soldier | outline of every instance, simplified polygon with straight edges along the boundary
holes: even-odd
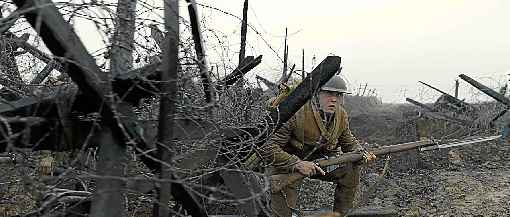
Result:
[[[358,165],[349,164],[324,168],[318,166],[311,161],[319,158],[336,156],[346,152],[361,152],[364,157],[363,162],[367,163],[375,160],[375,155],[365,151],[350,131],[347,114],[342,106],[344,102],[344,95],[348,93],[345,81],[338,76],[333,76],[322,88],[317,95],[312,98],[311,102],[306,103],[294,116],[271,137],[262,150],[262,158],[270,165],[269,174],[281,174],[298,172],[308,177],[336,183],[334,203],[334,211],[343,215],[352,208],[359,181],[359,169]],[[286,187],[279,192],[272,192],[271,205],[273,216],[290,217],[297,204],[297,192],[296,187],[301,183],[297,183]]]

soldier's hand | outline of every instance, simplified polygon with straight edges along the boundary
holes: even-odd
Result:
[[[309,161],[304,161],[300,160],[295,164],[294,169],[294,170],[300,173],[305,176],[309,177],[318,174],[325,175],[325,173],[318,165],[314,163]]]
[[[370,164],[375,162],[377,158],[376,155],[371,152],[367,152],[366,154],[366,158],[364,157],[366,163]]]
[[[363,158],[362,161],[363,164],[369,164],[374,163],[377,158],[376,155],[371,152],[365,151],[367,150],[362,150],[361,153]]]

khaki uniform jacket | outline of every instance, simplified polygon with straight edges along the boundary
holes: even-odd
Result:
[[[315,149],[314,153],[320,153],[328,155],[340,152],[350,152],[358,150],[362,147],[352,134],[349,128],[348,117],[346,112],[341,106],[337,106],[337,110],[333,119],[330,123],[324,123],[315,105],[307,102],[294,116],[277,131],[276,131],[264,146],[261,151],[262,158],[276,169],[290,171],[295,163],[307,155]],[[307,160],[313,160],[309,157]]]

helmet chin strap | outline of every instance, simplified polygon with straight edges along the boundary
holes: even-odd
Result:
[[[312,99],[312,103],[314,103],[319,110],[323,112],[320,112],[323,114],[322,117],[325,121],[327,123],[329,123],[332,119],[334,116],[334,112],[326,112],[326,109],[321,106],[319,99],[319,93],[316,93]],[[339,105],[338,101],[336,106],[340,106]]]

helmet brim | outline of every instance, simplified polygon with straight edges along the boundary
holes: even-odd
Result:
[[[340,89],[327,87],[324,87],[320,89],[326,91],[337,92],[347,94],[352,94],[352,93],[344,89]]]

